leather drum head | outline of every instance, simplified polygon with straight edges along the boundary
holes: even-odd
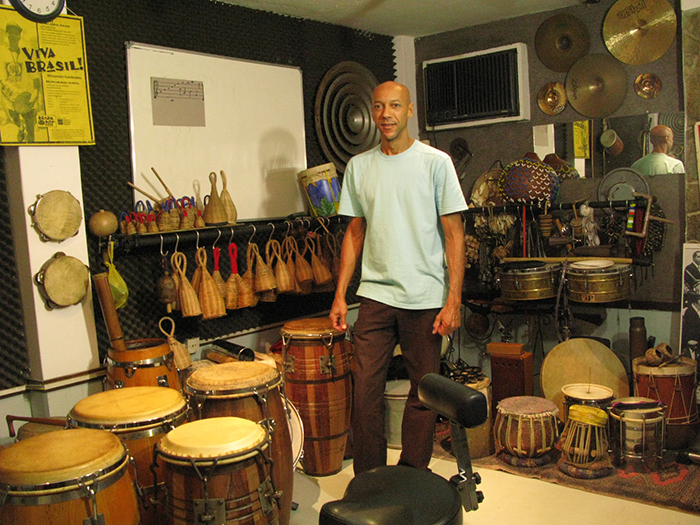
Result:
[[[558,14],[547,19],[539,26],[535,38],[535,45],[537,54],[542,63],[551,70],[559,72],[566,72],[580,58],[588,54],[590,46],[590,39],[588,31],[582,21],[577,17],[567,14]]]
[[[566,78],[566,91],[569,104],[580,114],[592,118],[602,118],[614,113],[622,104],[625,98],[627,89],[627,79],[626,74],[619,61],[609,55],[599,54],[590,54],[578,60],[570,69]]]
[[[562,386],[577,383],[589,383],[612,388],[614,398],[628,397],[629,393],[629,387],[628,376],[622,363],[616,355],[605,345],[592,339],[578,338],[560,343],[547,353],[542,365],[540,378],[543,395],[559,408],[560,417],[566,413]]]

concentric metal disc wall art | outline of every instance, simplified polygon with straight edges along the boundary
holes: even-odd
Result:
[[[315,107],[315,122],[317,135],[323,151],[336,166],[337,171],[343,172],[350,158],[369,149],[379,143],[379,133],[371,117],[373,91],[378,83],[372,72],[360,64],[352,61],[343,61],[329,69],[322,79],[317,92]]]

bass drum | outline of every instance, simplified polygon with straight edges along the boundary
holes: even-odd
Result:
[[[503,298],[513,300],[535,300],[555,297],[557,295],[562,267],[562,263],[547,263],[535,260],[506,263],[498,269],[496,280],[500,287]]]

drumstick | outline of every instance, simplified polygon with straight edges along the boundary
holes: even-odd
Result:
[[[127,180],[127,184],[137,191],[139,192],[150,199],[154,201],[154,204],[162,200],[149,194],[143,190],[139,188],[132,183],[128,181]]]
[[[108,278],[108,272],[94,274],[92,277],[101,307],[105,323],[113,350],[126,352],[127,350],[117,313]]]
[[[167,192],[168,194],[173,200],[178,207],[181,207],[180,203],[175,198],[173,194],[159,175],[153,167],[150,168],[163,186]]]

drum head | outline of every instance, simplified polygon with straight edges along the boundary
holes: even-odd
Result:
[[[293,466],[296,467],[303,456],[304,434],[303,423],[298,411],[291,401],[287,399],[286,401],[288,410],[287,411],[288,424],[292,443]]]
[[[554,402],[559,409],[560,419],[565,413],[562,386],[576,383],[592,383],[612,389],[614,397],[624,397],[629,395],[629,386],[627,374],[621,361],[607,346],[592,339],[576,338],[561,343],[548,352],[542,364],[540,378],[542,391],[545,397]]]
[[[568,397],[576,400],[595,401],[609,399],[614,397],[612,389],[608,387],[601,385],[585,383],[576,383],[562,386],[562,393],[565,398]]]
[[[186,408],[186,403],[182,395],[176,389],[152,386],[135,386],[127,388],[115,389],[97,393],[87,397],[77,403],[69,413],[69,418],[79,427],[95,425],[101,425],[107,427],[125,425],[133,428],[157,422],[182,411]]]
[[[23,440],[8,447],[0,452],[0,483],[12,486],[34,486],[71,481],[86,475],[111,467],[120,462],[125,455],[125,449],[118,437],[102,430],[90,429],[70,429],[39,435]]]
[[[548,415],[555,416],[557,413],[557,407],[551,400],[533,396],[516,396],[501,400],[498,404],[498,411],[505,414],[534,416],[539,415]]]
[[[39,197],[34,205],[32,216],[35,228],[44,241],[62,241],[77,234],[82,221],[82,210],[79,201],[67,191],[53,190]]]
[[[265,363],[253,361],[254,362],[230,362],[218,364],[196,370],[187,378],[186,387],[187,392],[238,392],[248,395],[252,388],[275,384],[281,379],[278,370]]]
[[[157,445],[158,449],[168,456],[185,459],[214,459],[226,456],[236,455],[241,459],[254,455],[256,448],[261,446],[267,439],[267,433],[261,425],[249,420],[235,417],[216,417],[186,423],[172,430],[163,437]]]
[[[602,269],[611,267],[615,264],[612,260],[604,259],[592,259],[587,261],[576,261],[571,263],[570,268],[582,270],[591,270]]]
[[[331,336],[338,337],[344,335],[345,332],[333,329],[332,324],[329,318],[310,318],[308,319],[302,319],[288,322],[284,324],[281,330],[282,335],[290,336],[296,339],[317,339],[323,336]]]
[[[44,291],[49,300],[58,307],[64,307],[76,304],[82,301],[86,294],[89,286],[89,268],[78,259],[59,252],[50,260],[46,262],[37,278],[41,275],[40,280]]]
[[[506,263],[501,266],[501,270],[505,272],[512,271],[523,271],[544,268],[547,263],[537,260],[531,261],[517,261]]]
[[[696,374],[697,364],[695,360],[685,357],[680,357],[676,362],[667,364],[662,367],[652,367],[646,366],[646,357],[643,356],[633,359],[633,370],[635,374],[654,376],[687,376]]]

